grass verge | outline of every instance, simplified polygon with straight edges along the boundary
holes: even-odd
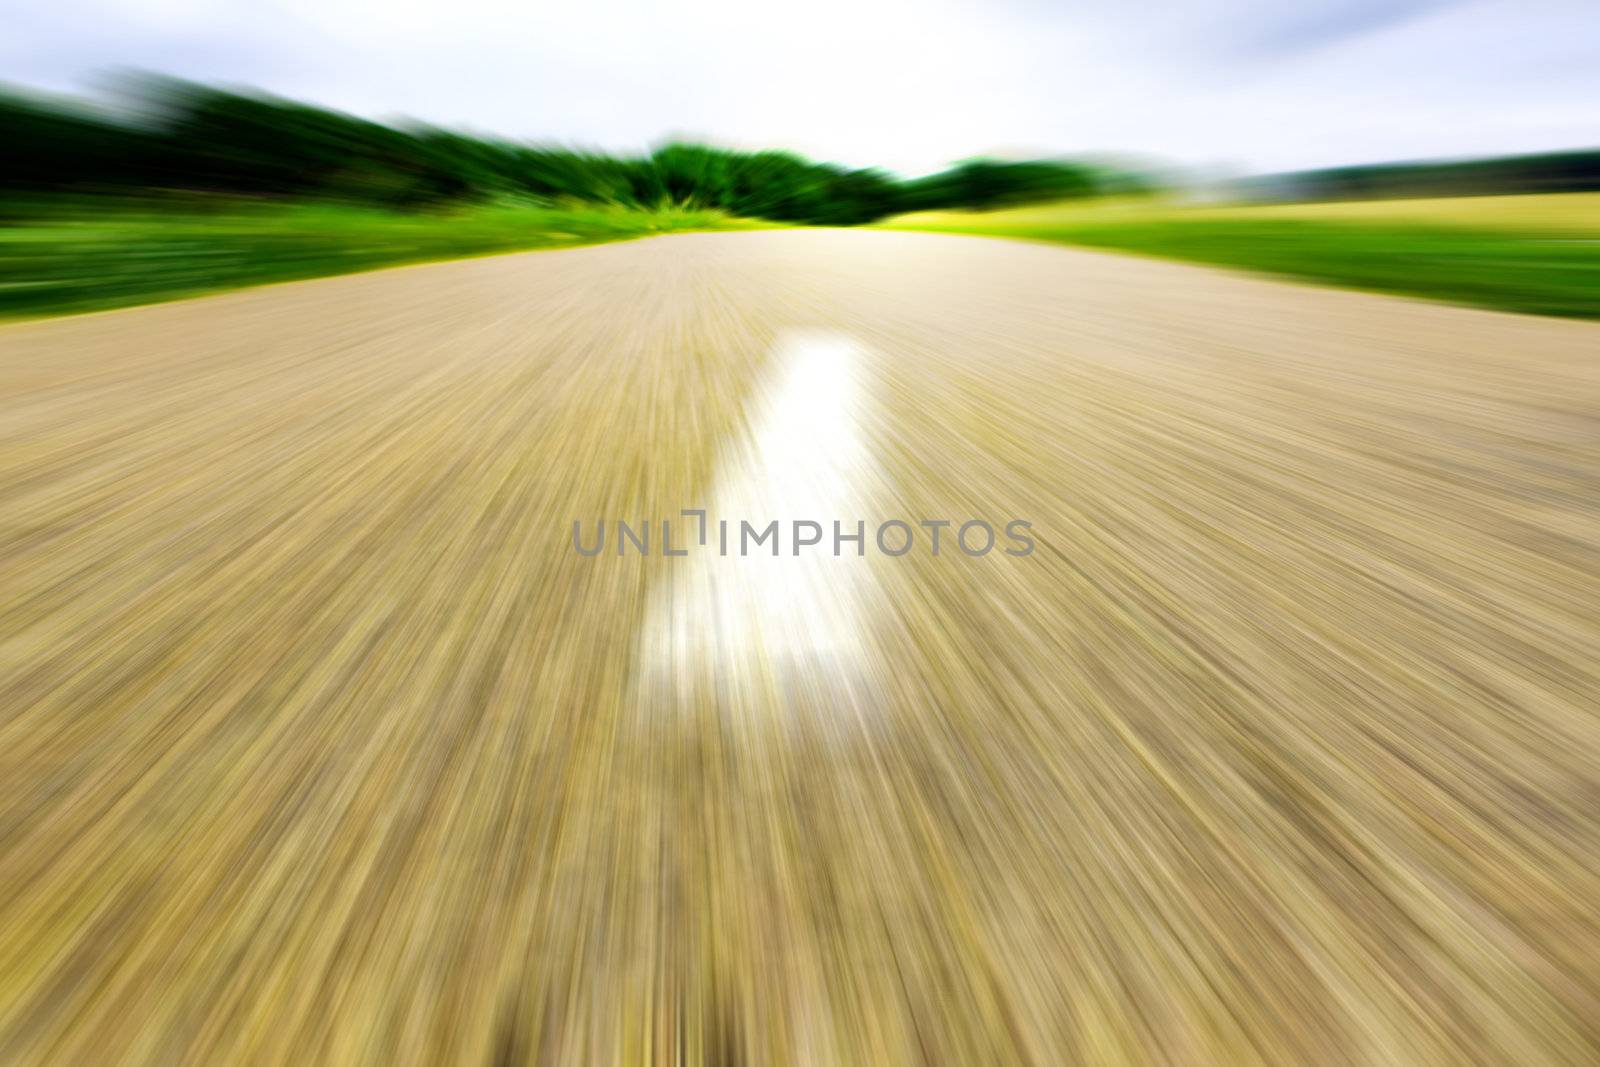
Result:
[[[1248,207],[1180,207],[1153,201],[1068,204],[979,213],[943,212],[902,216],[883,224],[892,228],[1007,237],[1071,244],[1281,274],[1344,287],[1437,299],[1511,311],[1580,318],[1600,318],[1600,194],[1532,196]]]
[[[166,300],[253,285],[353,272],[377,267],[529,249],[570,247],[676,231],[751,228],[758,224],[713,212],[678,210],[647,211],[599,207],[553,208],[518,205],[485,205],[448,212],[406,214],[338,205],[242,204],[234,202],[213,206],[95,205],[68,212],[54,207],[12,212],[16,217],[0,225],[0,316],[11,318],[99,310]]]

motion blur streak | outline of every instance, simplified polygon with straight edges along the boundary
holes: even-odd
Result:
[[[859,426],[866,414],[857,346],[847,336],[798,330],[779,337],[766,383],[759,383],[747,406],[754,410],[750,435],[737,435],[719,464],[707,517],[707,542],[656,587],[654,604],[643,629],[644,679],[654,687],[668,687],[679,701],[694,707],[722,688],[734,713],[747,713],[765,705],[753,697],[770,688],[780,703],[797,689],[825,692],[834,717],[863,703],[858,690],[868,675],[863,658],[862,618],[872,593],[870,567],[860,560],[833,556],[833,523],[838,520],[852,537],[872,510],[866,485],[877,476]],[[794,520],[813,520],[822,531],[822,544],[795,551],[791,539]],[[771,537],[759,547],[752,542],[774,519],[779,523],[775,552]],[[685,546],[696,523],[691,517],[680,528],[678,546]],[[647,692],[637,704],[653,714],[657,711]],[[859,556],[855,545],[845,544],[841,552]],[[746,538],[742,523],[756,531]]]
[[[0,329],[0,1063],[999,1063],[1592,1062],[1600,1052],[1600,432],[1600,327],[1305,287],[1054,247],[925,234],[800,230],[697,235],[346,277]],[[858,603],[859,716],[829,716],[835,688],[764,684],[719,623],[700,632],[744,677],[690,701],[644,677],[653,600],[678,583],[747,581],[720,561],[574,553],[572,518],[667,517],[750,483],[781,494],[760,429],[793,329],[849,337],[863,478],[841,482],[882,516],[1027,516],[1040,546],[1034,556],[829,556],[830,586]]]

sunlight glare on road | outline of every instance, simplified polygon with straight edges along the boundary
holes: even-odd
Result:
[[[848,535],[872,536],[866,487],[877,475],[874,460],[861,432],[870,398],[863,379],[860,346],[847,335],[825,331],[793,331],[779,335],[749,413],[749,432],[726,445],[713,481],[704,546],[695,548],[657,592],[641,640],[646,677],[686,695],[708,676],[716,676],[725,693],[748,695],[768,680],[782,689],[798,683],[850,691],[863,676],[863,616],[871,582],[870,562],[859,552],[863,542],[841,541],[835,554],[834,522]],[[795,521],[813,521],[821,530],[819,544],[795,547]],[[775,519],[778,524],[777,544],[753,541]],[[692,541],[697,523],[691,516],[683,538]],[[747,541],[744,522],[755,531]]]

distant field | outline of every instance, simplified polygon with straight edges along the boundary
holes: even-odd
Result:
[[[1076,244],[1290,275],[1339,286],[1426,297],[1522,312],[1600,319],[1600,193],[1563,194],[1247,206],[1197,206],[1153,199],[1083,201],[989,212],[931,212],[901,216],[881,224],[889,228],[986,235]]]
[[[24,316],[107,309],[257,284],[344,273],[390,265],[527,249],[575,246],[681,230],[752,228],[758,224],[713,212],[586,207],[562,209],[515,205],[481,206],[446,212],[408,214],[334,205],[242,205],[236,202],[217,206],[107,206],[89,203],[69,214],[57,208],[0,222],[0,316]]]
[[[1246,206],[1196,206],[1150,198],[1081,201],[990,212],[931,212],[901,216],[880,224],[890,228],[976,234],[1068,243],[1291,275],[1330,284],[1541,314],[1600,319],[1600,193]],[[569,247],[675,231],[759,228],[770,224],[707,211],[484,205],[445,212],[405,213],[327,204],[269,204],[228,201],[152,205],[82,202],[74,208],[14,209],[0,225],[0,318],[107,309],[265,283],[345,273],[385,266],[527,249]]]

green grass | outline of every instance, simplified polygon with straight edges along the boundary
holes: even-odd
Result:
[[[1000,236],[1078,245],[1281,274],[1344,287],[1429,298],[1512,311],[1579,318],[1600,318],[1600,203],[1590,194],[1576,194],[1564,212],[1542,203],[1535,221],[1523,197],[1477,198],[1460,208],[1429,201],[1395,202],[1353,210],[1347,205],[1296,205],[1293,213],[1274,207],[1179,208],[1157,202],[1062,206],[981,213],[929,213],[902,217],[885,224],[895,228]]]
[[[677,231],[752,227],[757,224],[712,212],[678,210],[646,211],[588,206],[557,208],[516,205],[486,205],[446,212],[409,214],[327,204],[223,204],[81,204],[71,212],[47,205],[34,210],[12,205],[13,220],[0,225],[0,317],[18,317],[98,310],[171,299],[246,286],[352,272],[384,266],[529,249],[569,247]]]

